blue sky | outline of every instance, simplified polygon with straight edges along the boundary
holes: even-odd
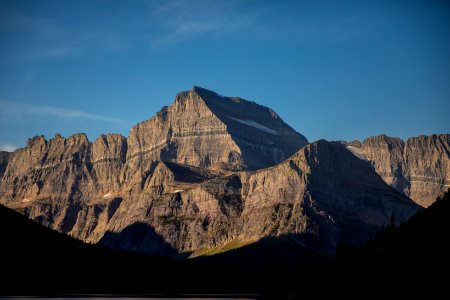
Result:
[[[273,108],[285,121],[311,141],[323,138],[330,140],[355,140],[383,133],[404,138],[425,134],[450,132],[450,7],[449,1],[227,1],[139,1],[40,1],[0,0],[0,149],[11,149],[24,146],[28,137],[43,134],[49,139],[58,132],[65,136],[84,131],[92,141],[101,133],[118,132],[127,136],[131,126],[152,116],[163,106],[172,103],[176,93],[198,85],[228,96],[238,96]]]

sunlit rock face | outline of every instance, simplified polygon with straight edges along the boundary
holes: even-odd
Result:
[[[176,97],[175,102],[170,106],[164,108],[154,117],[133,127],[127,140],[128,144],[127,163],[134,166],[142,161],[165,160],[198,167],[214,169],[239,170],[258,169],[275,165],[288,157],[307,144],[307,140],[282,121],[278,115],[270,109],[252,102],[237,98],[224,97],[205,89],[194,87],[192,90],[180,93]]]
[[[397,190],[408,196],[422,206],[427,207],[431,204],[450,187],[450,134],[441,134],[439,135],[422,136],[409,138],[406,142],[398,138],[394,138],[384,135],[368,138],[361,143],[356,141],[348,143],[348,147],[354,154],[363,159],[370,160],[373,164],[376,171],[386,182]]]
[[[339,241],[360,244],[372,236],[383,226],[387,225],[393,214],[398,221],[405,220],[418,210],[419,206],[407,197],[388,186],[378,175],[369,163],[357,158],[341,144],[321,140],[304,147],[285,161],[273,167],[256,171],[230,172],[226,174],[210,173],[203,169],[167,162],[159,162],[138,196],[124,200],[109,224],[108,231],[100,242],[111,247],[119,247],[142,252],[159,254],[163,251],[182,253],[195,256],[220,251],[232,245],[241,246],[267,237],[296,243],[323,253],[333,254]],[[140,239],[132,239],[129,235],[140,235]],[[163,244],[154,241],[163,240]]]
[[[376,151],[370,152],[370,142],[348,146],[323,140],[308,144],[306,139],[283,122],[277,114],[270,109],[237,97],[224,97],[206,89],[196,87],[177,95],[173,104],[164,108],[152,118],[133,127],[127,138],[117,134],[103,135],[93,142],[89,142],[85,134],[77,134],[65,139],[59,135],[47,141],[41,135],[29,140],[26,147],[10,153],[0,151],[0,203],[17,210],[45,225],[91,243],[101,243],[110,247],[147,253],[176,256],[205,255],[248,244],[264,238],[294,242],[324,253],[333,254],[340,239],[357,245],[370,237],[382,226],[387,224],[392,214],[399,220],[404,220],[420,208],[408,198],[387,185],[375,171],[381,173],[377,164],[373,167],[371,162],[377,159]],[[421,156],[414,160],[417,168],[434,165],[427,157],[436,153],[424,147]],[[379,162],[388,154],[380,154]],[[391,156],[401,157],[398,151]],[[381,165],[386,169],[391,162]]]

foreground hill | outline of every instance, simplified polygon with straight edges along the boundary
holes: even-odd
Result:
[[[87,245],[66,235],[51,230],[7,208],[0,206],[0,236],[1,240],[0,255],[2,262],[2,283],[0,287],[0,295],[40,295],[51,296],[66,294],[158,294],[169,295],[205,293],[214,294],[251,294],[260,299],[345,299],[415,298],[430,299],[439,298],[446,299],[449,295],[449,247],[447,242],[450,208],[450,192],[426,210],[421,211],[399,227],[389,226],[379,233],[375,239],[367,243],[361,248],[341,246],[334,260],[325,256],[320,256],[300,246],[274,238],[264,239],[257,243],[221,254],[182,261],[112,251],[95,245]]]
[[[118,291],[125,292],[130,290],[132,282],[127,282],[123,276],[119,275],[123,272],[135,272],[142,266],[157,268],[161,277],[166,279],[163,266],[167,268],[172,266],[171,261],[156,257],[149,257],[128,253],[117,252],[95,245],[86,244],[69,236],[46,227],[12,210],[0,205],[0,252],[2,280],[0,287],[0,296],[10,295],[25,296],[37,295],[46,296],[75,293],[80,294],[90,293],[94,294],[115,292],[114,284],[124,284],[127,288]],[[143,284],[143,280],[135,277],[136,284]]]
[[[406,222],[398,226],[389,226],[379,233],[376,238],[366,244],[360,249],[342,247],[338,252],[335,269],[336,277],[345,274],[345,280],[340,281],[341,285],[336,285],[336,289],[344,295],[348,293],[346,282],[351,282],[354,288],[353,295],[364,295],[370,291],[370,297],[378,299],[393,297],[399,299],[411,299],[415,298],[426,299],[447,299],[450,295],[450,287],[448,283],[450,279],[450,246],[448,242],[450,234],[450,190],[425,210],[419,212]]]

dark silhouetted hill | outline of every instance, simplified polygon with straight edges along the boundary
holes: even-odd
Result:
[[[388,297],[403,298],[419,298],[423,299],[438,298],[446,298],[450,296],[449,272],[450,262],[450,248],[449,244],[450,230],[450,190],[428,208],[415,214],[411,219],[399,226],[395,225],[394,219],[391,225],[380,232],[373,240],[368,242],[360,249],[351,248],[343,246],[338,249],[335,274],[339,276],[345,275],[346,280],[341,280],[337,286],[344,295],[349,289],[358,292],[362,295],[366,291],[370,291],[371,297],[380,299]]]
[[[165,279],[168,274],[164,272],[164,268],[171,269],[174,263],[170,260],[158,257],[152,257],[131,253],[113,251],[101,246],[88,244],[62,233],[57,232],[38,223],[12,210],[0,205],[0,252],[2,280],[0,287],[0,295],[46,295],[69,294],[129,293],[139,286],[145,286],[148,282],[148,276],[138,276],[138,272],[149,274],[156,269],[161,280]],[[162,288],[159,292],[167,292]]]
[[[47,228],[5,207],[0,207],[0,256],[2,261],[0,295],[31,295],[92,294],[160,294],[171,296],[182,294],[255,294],[262,299],[344,299],[374,299],[447,298],[449,289],[449,253],[448,239],[450,207],[450,194],[447,193],[428,208],[416,214],[408,221],[398,226],[393,224],[380,232],[374,240],[367,242],[361,249],[340,245],[336,258],[321,256],[291,241],[297,239],[289,236],[264,239],[256,243],[220,254],[185,260],[173,260],[165,258],[112,251],[97,245],[89,245]]]

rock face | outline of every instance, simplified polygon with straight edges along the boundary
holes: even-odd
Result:
[[[195,87],[190,91],[179,93],[171,106],[163,108],[156,116],[149,120],[141,123],[132,128],[128,140],[127,162],[131,169],[136,169],[144,163],[143,169],[150,167],[145,161],[165,160],[204,168],[236,170],[251,169],[258,169],[275,165],[294,153],[301,147],[307,144],[307,140],[286,124],[270,109],[239,98],[224,97],[205,89]]]
[[[322,140],[306,146],[283,163],[271,168],[253,172],[240,172],[223,175],[213,175],[172,163],[160,162],[145,185],[142,194],[139,198],[124,199],[120,207],[109,223],[109,229],[100,242],[111,247],[121,247],[147,253],[183,253],[187,255],[200,255],[223,250],[232,245],[237,246],[246,244],[264,237],[275,237],[292,241],[325,253],[334,253],[338,241],[345,240],[351,243],[359,244],[371,237],[382,226],[387,225],[392,214],[399,220],[405,220],[420,208],[409,199],[391,188],[374,172],[370,164],[355,157],[342,144],[326,142]]]
[[[133,127],[128,138],[115,134],[103,135],[91,143],[84,134],[74,135],[66,139],[58,135],[48,141],[41,136],[29,140],[27,146],[12,153],[0,153],[0,203],[17,210],[45,225],[88,242],[105,244],[110,247],[164,255],[182,256],[210,254],[247,244],[265,237],[285,239],[325,253],[333,253],[339,239],[358,244],[372,236],[376,230],[387,223],[393,213],[398,221],[405,219],[420,208],[410,199],[388,186],[375,172],[371,164],[354,156],[343,144],[320,141],[307,145],[306,139],[287,125],[270,109],[242,99],[225,97],[195,86],[191,91],[179,93],[171,106],[164,108],[154,117]],[[354,148],[363,153],[362,147]]]
[[[244,231],[251,236],[267,236],[288,237],[304,245],[317,249],[326,249],[329,253],[334,251],[338,241],[342,240],[359,245],[370,237],[381,227],[386,225],[392,213],[399,220],[405,220],[418,209],[411,200],[389,188],[366,162],[353,158],[351,153],[339,144],[321,140],[305,147],[280,165],[251,174],[245,174],[244,187],[245,208],[243,213],[244,223]]]
[[[445,192],[450,186],[450,134],[442,134],[438,135],[422,136],[410,138],[405,142],[398,138],[394,138],[383,135],[369,138],[365,140],[361,143],[357,141],[348,143],[348,147],[354,154],[363,159],[370,160],[373,164],[377,173],[390,185],[396,189],[409,197],[422,206],[427,207],[433,203],[437,197]]]
[[[2,175],[3,176],[5,170],[8,163],[9,158],[11,154],[10,152],[2,151],[0,151],[0,179]]]

